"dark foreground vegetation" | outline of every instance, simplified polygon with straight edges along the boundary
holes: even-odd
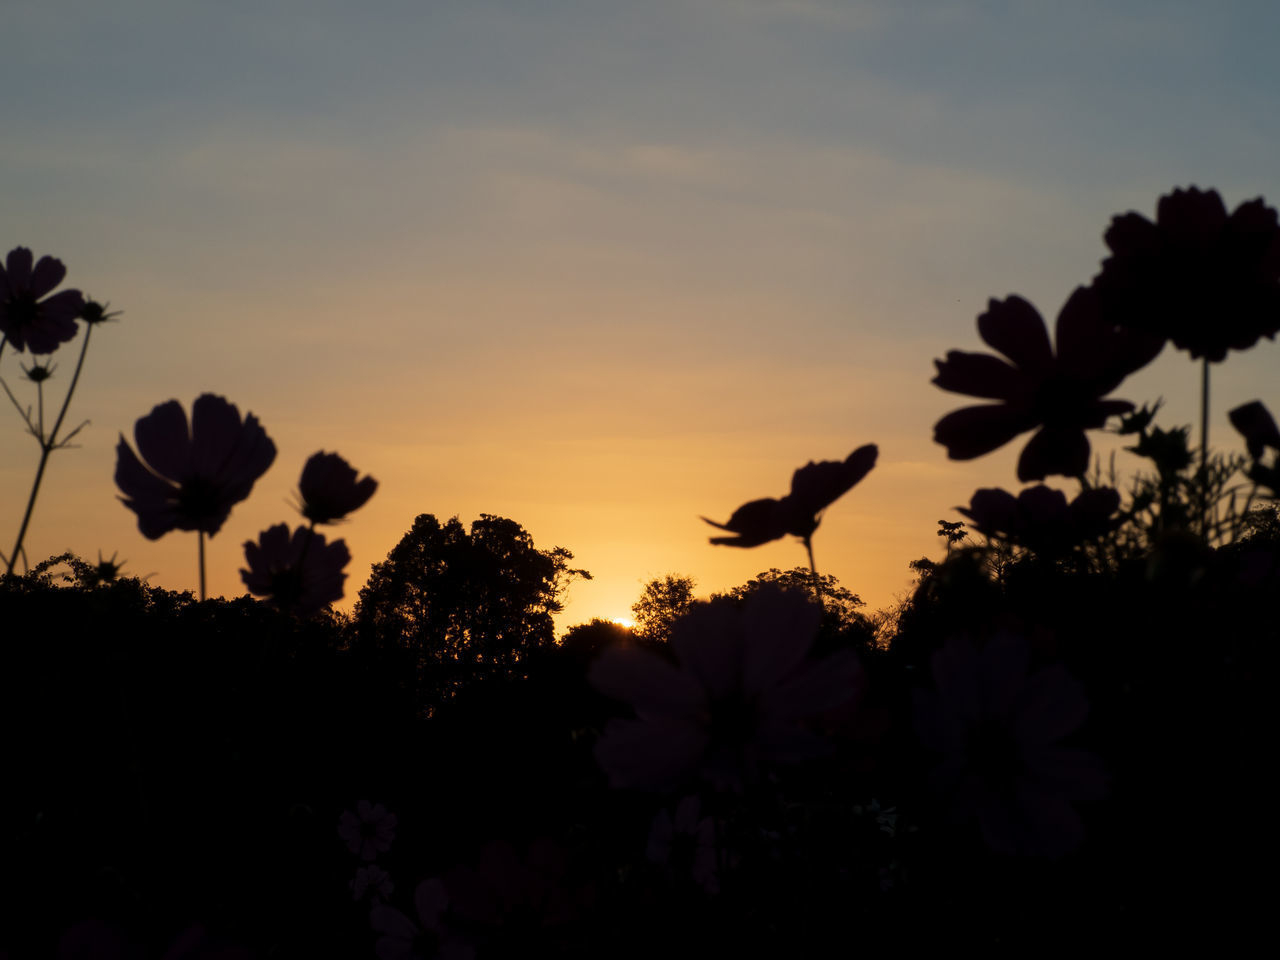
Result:
[[[916,593],[881,630],[851,608],[820,625],[816,653],[829,658],[853,650],[861,666],[856,697],[807,721],[830,747],[732,782],[677,777],[667,789],[614,789],[595,753],[612,717],[630,713],[587,683],[588,665],[619,645],[672,657],[668,640],[598,622],[571,630],[565,642],[532,644],[509,669],[474,670],[443,696],[412,656],[362,640],[359,618],[296,619],[250,599],[198,601],[126,578],[87,587],[42,571],[0,584],[0,707],[4,712],[5,946],[10,956],[269,957],[412,955],[544,953],[611,957],[772,949],[813,956],[842,941],[852,949],[926,949],[961,943],[1005,947],[1242,941],[1268,913],[1266,886],[1255,879],[1272,854],[1274,695],[1280,538],[1273,520],[1232,548],[1209,553],[1179,541],[1105,571],[1067,570],[1025,556],[993,568],[985,551],[956,546],[943,564],[923,564]],[[938,658],[958,636],[994,647],[1026,641],[1025,659],[987,671]],[[929,731],[924,696],[969,681],[975,686],[943,704],[942,730],[976,723],[953,748]],[[1060,667],[1077,679],[1089,712],[1074,719],[1071,684],[1031,691],[1010,670],[1043,677]],[[1001,695],[988,681],[1019,691],[1025,715],[961,702]],[[1058,726],[1062,751],[1019,741],[1021,724]],[[339,831],[364,800],[366,847]],[[433,914],[419,889],[437,879],[449,904]],[[974,800],[983,783],[1010,796]],[[937,776],[959,762],[973,775]]]

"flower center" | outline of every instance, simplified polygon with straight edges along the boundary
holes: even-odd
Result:
[[[6,314],[17,330],[21,331],[37,321],[39,314],[38,308],[35,298],[29,293],[24,292],[16,295],[6,305]]]
[[[219,501],[217,487],[206,478],[200,476],[196,476],[182,482],[177,497],[180,513],[188,520],[198,524],[208,521],[219,513]]]

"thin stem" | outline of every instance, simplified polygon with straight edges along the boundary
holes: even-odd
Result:
[[[198,571],[200,600],[204,601],[206,596],[205,560],[204,530],[198,530]]]
[[[1210,368],[1208,358],[1202,358],[1201,399],[1200,464],[1201,468],[1200,503],[1201,535],[1207,539],[1208,529],[1207,487],[1208,483],[1208,443],[1209,421]]]
[[[93,325],[86,325],[85,336],[69,388],[58,416],[48,438],[43,435],[43,393],[40,384],[37,384],[39,400],[39,422],[38,437],[41,447],[41,457],[16,542],[7,564],[6,575],[11,574],[18,555],[21,551],[45,469],[50,454],[58,446],[57,435],[67,412],[78,381],[87,351]]]
[[[816,566],[812,547],[811,536],[806,536],[803,539],[808,555],[813,582],[815,600],[818,605],[822,606],[821,586]]]
[[[40,485],[52,448],[42,441],[41,455],[34,481],[14,547],[7,566],[6,575],[12,574],[14,566],[22,546],[29,524]]]
[[[68,393],[49,437],[49,442],[52,447],[56,442],[56,436],[68,411],[71,398],[76,388],[86,355],[93,326],[86,323],[86,333],[69,388]]]

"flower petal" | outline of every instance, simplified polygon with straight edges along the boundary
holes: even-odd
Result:
[[[979,398],[1007,400],[1020,400],[1028,394],[1026,376],[1005,361],[991,354],[949,351],[944,360],[934,360],[938,373],[931,382],[942,389]]]
[[[1255,400],[1232,409],[1229,413],[1229,419],[1232,425],[1245,439],[1251,457],[1256,460],[1261,458],[1266,448],[1280,450],[1280,429],[1264,404]]]
[[[191,441],[186,414],[178,400],[171,400],[154,407],[149,414],[139,419],[135,424],[134,434],[139,452],[156,473],[178,484],[189,476],[191,455]]]
[[[1116,256],[1125,258],[1154,255],[1159,249],[1159,229],[1152,221],[1133,211],[1123,215],[1115,216],[1104,234],[1104,242]]]
[[[743,633],[742,682],[744,692],[751,698],[788,677],[805,658],[817,632],[821,617],[821,609],[798,593],[764,589],[752,596],[742,612]]]
[[[934,427],[934,440],[947,447],[949,458],[957,460],[973,459],[997,449],[1021,433],[1034,428],[1037,420],[1026,411],[1008,404],[989,404],[962,408],[943,417]]]
[[[1014,735],[1021,743],[1031,746],[1044,746],[1061,739],[1074,731],[1083,723],[1089,708],[1083,688],[1061,665],[1055,664],[1041,669],[1027,681],[1018,707]]]
[[[1000,488],[980,488],[974,492],[968,508],[957,508],[958,512],[970,519],[978,531],[989,537],[997,534],[1018,535],[1020,526],[1019,519],[1018,502],[1014,495]]]
[[[29,283],[29,292],[37,300],[49,293],[61,283],[67,273],[63,262],[50,256],[42,256],[36,265],[31,275]]]
[[[1053,355],[1045,323],[1036,309],[1027,300],[1012,294],[1003,301],[990,300],[987,312],[979,316],[977,323],[980,335],[985,342],[1010,359],[1019,370],[1034,375],[1041,375],[1052,366]]]
[[[16,293],[29,290],[32,267],[33,255],[30,249],[19,246],[10,251],[7,258],[7,275],[11,292]]]
[[[152,473],[140,462],[122,435],[117,446],[117,463],[114,478],[116,484],[125,495],[123,503],[137,514],[140,532],[149,539],[155,540],[167,532],[177,527],[177,520],[174,487]]]
[[[1045,426],[1036,432],[1023,450],[1018,462],[1017,475],[1020,481],[1042,480],[1051,475],[1081,477],[1088,467],[1090,444],[1083,429],[1069,426]]]
[[[774,498],[764,498],[744,504],[734,511],[727,523],[721,524],[704,517],[703,521],[717,528],[739,534],[734,537],[715,537],[709,539],[712,544],[746,547],[752,547],[780,538],[787,533],[787,511],[780,507],[780,501]]]
[[[642,715],[662,711],[693,714],[706,704],[705,693],[690,675],[653,653],[633,647],[609,647],[593,662],[588,672],[588,682],[603,694],[633,705]]]
[[[238,409],[224,398],[210,393],[205,393],[198,397],[192,407],[191,425],[192,451],[190,469],[200,476],[220,479],[239,442],[242,425]]]

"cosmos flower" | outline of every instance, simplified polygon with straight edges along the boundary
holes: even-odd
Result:
[[[375,901],[388,898],[394,890],[394,885],[388,873],[376,864],[370,864],[358,868],[349,885],[354,900],[358,901],[363,899],[368,893]]]
[[[1127,376],[1155,358],[1163,341],[1114,329],[1102,321],[1094,293],[1079,287],[1063,306],[1057,321],[1057,353],[1052,349],[1045,323],[1032,305],[1018,296],[990,301],[988,311],[977,318],[980,337],[1009,360],[988,354],[949,351],[945,360],[935,360],[937,375],[932,382],[944,390],[999,402],[962,408],[945,416],[935,425],[934,440],[946,446],[950,459],[969,460],[993,451],[1022,433],[1038,428],[1019,458],[1017,476],[1023,483],[1055,474],[1077,477],[1085,472],[1091,449],[1085,430],[1102,427],[1108,417],[1133,410],[1129,401],[1101,399]]]
[[[1119,508],[1121,500],[1119,493],[1111,488],[1102,487],[1084,490],[1069,505],[1063,492],[1042,485],[1022,490],[1017,497],[1000,488],[981,488],[973,494],[969,508],[957,508],[959,512],[969,518],[977,530],[987,536],[1030,548],[1041,554],[1054,555],[1105,533],[1113,525],[1112,516]]]
[[[1266,407],[1260,401],[1251,401],[1230,411],[1229,418],[1233,426],[1245,438],[1248,451],[1254,462],[1247,473],[1255,482],[1270,489],[1273,496],[1280,495],[1280,457],[1275,458],[1270,467],[1261,461],[1265,451],[1271,449],[1280,453],[1280,429]]]
[[[394,839],[397,819],[382,803],[373,804],[363,799],[357,802],[356,812],[345,810],[339,818],[338,833],[351,852],[367,862],[372,862],[381,853],[389,850]]]
[[[121,501],[138,515],[139,530],[150,540],[176,529],[216,534],[229,515],[232,506],[248,497],[256,480],[271,466],[277,449],[251,412],[242,422],[237,407],[221,397],[206,392],[193,403],[190,427],[181,405],[175,399],[159,405],[135,423],[134,436],[142,462],[121,435],[117,448],[116,484],[124,494]]]
[[[240,570],[242,580],[251,594],[265,599],[276,607],[306,617],[343,598],[344,568],[351,558],[344,539],[327,544],[324,535],[301,526],[291,535],[286,524],[277,524],[260,533],[258,542],[246,541],[244,545],[247,567]]]
[[[731,537],[712,537],[711,544],[752,547],[777,539],[789,534],[806,539],[813,534],[820,522],[819,514],[866,476],[875,464],[879,450],[873,443],[857,448],[845,461],[810,462],[794,472],[790,494],[779,499],[767,498],[749,502],[738,508],[724,525],[702,517],[710,525],[735,534]]]
[[[85,305],[80,291],[72,289],[47,296],[65,278],[66,270],[61,260],[44,255],[32,268],[33,254],[29,248],[17,247],[9,252],[6,264],[0,267],[0,333],[20,352],[28,348],[32,354],[48,354],[77,334],[76,321]]]
[[[315,523],[333,523],[366,503],[377,489],[377,481],[367,476],[357,482],[357,472],[337,453],[318,452],[310,457],[304,467],[299,484],[303,516]]]
[[[1250,456],[1256,460],[1261,458],[1267,448],[1280,451],[1280,429],[1264,404],[1259,401],[1252,401],[1229,411],[1229,419],[1234,428],[1245,438]]]
[[[597,744],[595,756],[615,787],[663,788],[698,774],[717,787],[736,789],[759,779],[765,766],[796,761],[823,751],[827,743],[805,727],[808,719],[857,695],[860,668],[853,654],[845,650],[818,661],[808,657],[822,612],[801,593],[761,589],[739,607],[726,599],[697,605],[675,623],[670,643],[678,664],[636,646],[608,648],[592,665],[588,679],[599,691],[634,706],[636,718],[611,720]]]
[[[448,892],[439,878],[431,878],[421,882],[415,890],[414,905],[417,923],[400,911],[386,904],[377,904],[370,911],[370,922],[377,936],[373,951],[380,960],[430,960],[433,956],[444,960],[473,960],[475,953],[474,947],[457,937],[445,924],[444,916],[449,904]]]
[[[917,730],[924,745],[942,755],[942,764],[931,775],[935,788],[949,799],[959,819],[977,819],[985,842],[991,849],[1004,854],[1060,856],[1077,849],[1084,837],[1084,826],[1072,804],[1099,799],[1105,793],[1106,778],[1096,757],[1058,742],[1080,728],[1089,709],[1083,690],[1060,664],[1030,672],[1030,646],[1023,637],[999,633],[980,648],[965,638],[953,638],[932,658],[933,692],[918,692],[915,708]]]
[[[1093,284],[1098,293],[1104,317],[1109,324],[1167,338],[1190,355],[1217,362],[1224,360],[1228,349],[1248,349],[1262,336],[1273,338],[1280,329],[1280,228],[1275,210],[1266,206],[1261,198],[1241,204],[1229,216],[1218,192],[1193,188],[1175,190],[1159,199],[1154,223],[1134,211],[1114,218],[1103,239],[1112,252]]]

